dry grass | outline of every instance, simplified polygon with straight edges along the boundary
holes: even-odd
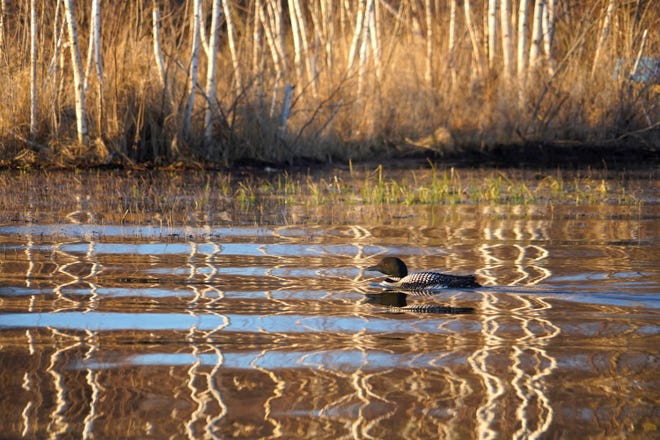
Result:
[[[30,141],[27,5],[12,1],[12,13],[5,16],[5,40],[0,59],[0,163],[147,163],[156,165],[184,161],[224,162],[244,158],[283,162],[303,157],[324,160],[373,158],[416,151],[406,138],[418,139],[446,126],[453,141],[432,147],[435,152],[453,154],[465,150],[528,142],[580,141],[589,143],[616,142],[655,149],[660,143],[660,114],[658,85],[636,83],[613,76],[618,59],[630,67],[638,53],[643,30],[660,27],[660,14],[649,2],[621,5],[616,11],[613,29],[599,68],[591,75],[594,47],[603,17],[602,10],[585,2],[558,11],[553,74],[541,68],[522,91],[518,82],[504,79],[499,58],[494,69],[478,75],[462,17],[459,13],[455,58],[450,65],[446,46],[447,14],[444,10],[435,14],[433,82],[425,81],[425,35],[413,32],[415,19],[424,25],[423,11],[414,12],[402,1],[400,20],[382,8],[379,12],[379,42],[381,65],[379,76],[372,56],[366,61],[361,85],[359,70],[347,66],[353,19],[342,32],[338,17],[334,18],[333,56],[329,63],[324,51],[325,37],[319,32],[314,57],[318,71],[318,92],[314,92],[306,74],[297,79],[286,7],[283,16],[288,69],[282,81],[278,80],[264,41],[257,70],[252,64],[254,11],[251,2],[232,1],[243,89],[237,90],[224,26],[219,50],[218,93],[222,112],[215,117],[216,134],[212,143],[203,141],[203,118],[207,102],[202,93],[197,93],[192,132],[187,138],[180,134],[186,95],[190,44],[189,11],[185,2],[161,1],[163,50],[169,78],[165,90],[159,83],[152,52],[150,2],[103,2],[103,106],[99,106],[98,81],[92,73],[87,101],[91,147],[75,148],[75,118],[70,66],[56,72],[48,68],[53,55],[52,10],[40,10],[38,132]],[[284,138],[279,136],[283,83],[295,84],[291,115]],[[86,54],[89,20],[86,2],[77,2],[81,49]],[[659,33],[651,31],[645,45],[645,55],[660,53]],[[206,77],[206,58],[200,57],[199,81]],[[30,156],[22,152],[27,146],[36,152]],[[308,33],[315,29],[309,14]]]

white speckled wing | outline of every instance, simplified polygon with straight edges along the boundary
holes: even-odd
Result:
[[[441,289],[450,287],[452,288],[475,287],[479,286],[475,281],[473,276],[463,276],[451,275],[434,272],[420,272],[410,274],[398,280],[389,279],[382,283],[385,286],[409,290],[420,289]]]

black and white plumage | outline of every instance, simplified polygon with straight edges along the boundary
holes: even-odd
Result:
[[[407,268],[404,262],[398,258],[394,257],[385,257],[377,265],[367,268],[367,270],[378,271],[388,276],[380,285],[387,287],[408,290],[431,289],[454,288],[471,288],[480,287],[473,275],[462,276],[446,274],[434,272],[420,272],[408,274]]]

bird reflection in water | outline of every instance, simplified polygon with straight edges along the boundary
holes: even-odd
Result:
[[[414,304],[408,305],[407,298],[410,293],[416,296],[430,296],[433,294],[426,292],[422,294],[416,293],[389,290],[380,293],[372,294],[366,294],[366,302],[372,304],[386,306],[393,312],[433,313],[442,314],[470,314],[475,312],[475,309],[471,307],[455,307],[438,304]]]

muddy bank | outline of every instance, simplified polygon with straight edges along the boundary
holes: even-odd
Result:
[[[381,164],[389,168],[411,168],[433,164],[440,167],[483,168],[495,167],[541,169],[558,167],[568,169],[592,168],[617,169],[637,169],[656,168],[660,163],[659,145],[644,143],[637,144],[621,143],[598,144],[571,142],[544,143],[529,142],[524,144],[485,147],[473,146],[459,148],[450,153],[444,154],[408,145],[395,145],[367,147],[372,153],[354,160],[329,156],[325,161],[302,156],[294,157],[278,162],[261,160],[247,157],[229,162],[220,162],[197,157],[190,157],[170,162],[136,162],[123,155],[111,154],[101,160],[90,147],[90,152],[74,158],[66,158],[50,151],[25,149],[12,157],[0,157],[0,169],[188,169],[229,170],[255,173],[281,170],[302,171],[309,169],[325,169],[353,165],[373,166]]]

